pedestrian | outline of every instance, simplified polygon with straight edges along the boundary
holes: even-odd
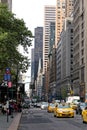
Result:
[[[5,114],[7,110],[6,105],[6,104],[5,102],[2,106],[2,113]]]
[[[21,112],[22,110],[22,108],[21,103],[18,103],[18,112]]]
[[[10,102],[9,104],[9,115],[11,115],[12,111],[12,107]]]
[[[2,103],[0,101],[0,112],[1,114],[2,107]]]

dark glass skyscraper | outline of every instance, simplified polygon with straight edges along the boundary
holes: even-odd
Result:
[[[34,80],[36,80],[38,70],[39,60],[40,59],[43,59],[43,27],[38,27],[36,28],[35,29],[35,35],[34,48]],[[43,60],[41,60],[41,61],[42,61]]]

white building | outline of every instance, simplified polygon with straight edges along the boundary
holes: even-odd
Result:
[[[56,9],[55,6],[45,6],[44,15],[44,26],[43,39],[43,72],[45,72],[46,67],[46,63],[48,60],[49,49],[50,35],[50,24],[51,22],[55,22],[55,13]]]

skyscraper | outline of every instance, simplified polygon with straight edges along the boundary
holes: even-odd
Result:
[[[1,3],[7,4],[8,7],[11,12],[12,10],[12,0],[0,0]]]
[[[36,80],[38,70],[39,60],[39,59],[43,59],[43,27],[38,27],[36,28],[35,29],[35,37],[34,46],[35,44],[34,49],[34,80]]]
[[[48,60],[49,49],[50,47],[49,48],[50,44],[50,24],[51,22],[55,22],[55,13],[56,9],[55,6],[45,6],[44,15],[44,32],[43,37],[44,35],[43,40],[43,71],[45,74],[46,64],[46,63]]]
[[[74,61],[73,65],[74,63],[73,80],[73,85],[74,93],[76,94],[80,94],[80,98],[83,99],[87,99],[87,9],[86,4],[87,6],[87,0],[74,0]]]
[[[75,0],[66,0],[66,3],[65,14],[66,17],[70,17],[71,13],[72,15],[73,9],[73,1]]]
[[[56,22],[55,35],[55,44],[57,48],[58,41],[60,40],[60,35],[62,31],[63,27],[63,25],[65,17],[65,6],[66,8],[65,0],[57,0],[56,9]]]

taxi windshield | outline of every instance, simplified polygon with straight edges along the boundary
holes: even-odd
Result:
[[[59,105],[58,108],[70,108],[70,106],[68,105]]]

